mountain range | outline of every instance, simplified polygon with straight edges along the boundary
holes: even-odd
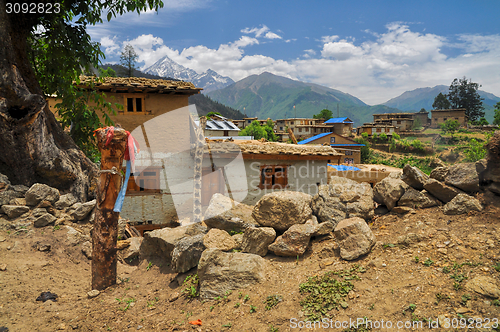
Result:
[[[419,88],[411,91],[407,91],[397,97],[391,99],[382,105],[399,109],[402,111],[418,111],[422,108],[428,110],[432,109],[432,105],[434,102],[434,98],[440,93],[447,94],[449,91],[449,86],[443,85],[438,85],[434,87]],[[494,106],[500,101],[500,97],[498,97],[493,94],[480,90],[477,91],[483,99],[483,105],[486,119],[490,122],[493,122],[494,110]]]
[[[208,96],[221,103],[237,109],[250,117],[278,119],[295,117],[310,118],[315,114],[319,113],[322,109],[327,108],[333,111],[334,116],[348,117],[355,122],[355,126],[372,121],[372,113],[397,112],[400,110],[383,105],[369,106],[359,99],[349,94],[319,85],[297,81],[266,72],[259,75],[252,75],[222,89],[209,92]]]
[[[167,78],[171,78],[191,82],[197,87],[203,88],[203,93],[208,93],[208,92],[223,88],[235,82],[231,78],[219,75],[218,73],[210,69],[200,75],[195,71],[189,68],[187,68],[175,62],[167,56],[165,56],[144,70],[145,73]]]

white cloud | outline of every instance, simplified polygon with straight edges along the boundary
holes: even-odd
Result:
[[[259,28],[256,27],[252,28],[248,28],[248,27],[241,30],[239,31],[245,34],[255,34],[255,38],[259,38],[262,37],[268,39],[282,39],[282,37],[275,33],[270,31],[270,29],[265,25],[263,25]]]
[[[331,35],[333,36],[322,36],[321,38],[321,42],[326,43],[324,44],[328,43],[331,43],[339,39],[339,36],[335,35]]]
[[[382,103],[408,90],[441,84],[449,85],[454,78],[465,76],[482,85],[482,89],[492,92],[500,91],[500,81],[497,76],[500,71],[500,36],[460,35],[454,43],[444,37],[429,33],[411,31],[407,25],[400,23],[390,23],[384,33],[375,34],[369,33],[368,41],[356,42],[352,37],[324,36],[318,42],[318,49],[308,49],[297,59],[286,61],[260,54],[252,55],[245,54],[245,47],[259,44],[259,38],[264,38],[270,30],[265,26],[240,30],[245,34],[235,41],[212,48],[201,45],[176,50],[164,45],[163,40],[152,35],[142,35],[130,41],[134,46],[145,68],[151,65],[166,54],[173,60],[200,73],[210,68],[222,75],[228,76],[236,81],[253,74],[259,74],[266,71],[283,76],[324,85],[354,95],[369,104]],[[115,44],[119,44],[115,37],[109,36],[101,41],[111,50],[115,50]],[[449,57],[441,51],[445,47],[451,47],[461,52]]]
[[[119,42],[117,42],[117,36],[110,37],[106,36],[100,39],[100,43],[101,45],[104,49],[104,53],[108,55],[114,55],[119,53],[117,52],[121,49],[120,48]]]
[[[282,39],[282,37],[272,32],[267,32],[264,37],[268,39]]]

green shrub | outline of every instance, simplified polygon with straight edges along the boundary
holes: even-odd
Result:
[[[487,151],[484,143],[479,142],[475,139],[471,139],[471,140],[464,151],[464,153],[466,157],[465,159],[470,162],[475,162],[486,157]]]

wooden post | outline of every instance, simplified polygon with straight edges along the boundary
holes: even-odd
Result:
[[[121,186],[121,171],[125,150],[127,146],[127,135],[124,129],[118,128],[114,128],[114,134],[108,145],[106,145],[107,137],[106,127],[96,131],[97,144],[101,155],[101,170],[97,194],[96,212],[92,237],[93,241],[92,264],[92,289],[102,290],[112,285],[116,284],[117,270],[117,244],[118,224],[119,212],[113,212],[114,205]]]

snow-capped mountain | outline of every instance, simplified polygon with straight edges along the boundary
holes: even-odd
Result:
[[[153,74],[158,76],[192,82],[197,87],[204,88],[203,93],[205,93],[226,87],[234,82],[231,78],[219,75],[218,73],[210,69],[203,73],[199,74],[193,70],[185,67],[175,62],[167,56],[165,56],[149,67],[144,70],[145,73]]]

